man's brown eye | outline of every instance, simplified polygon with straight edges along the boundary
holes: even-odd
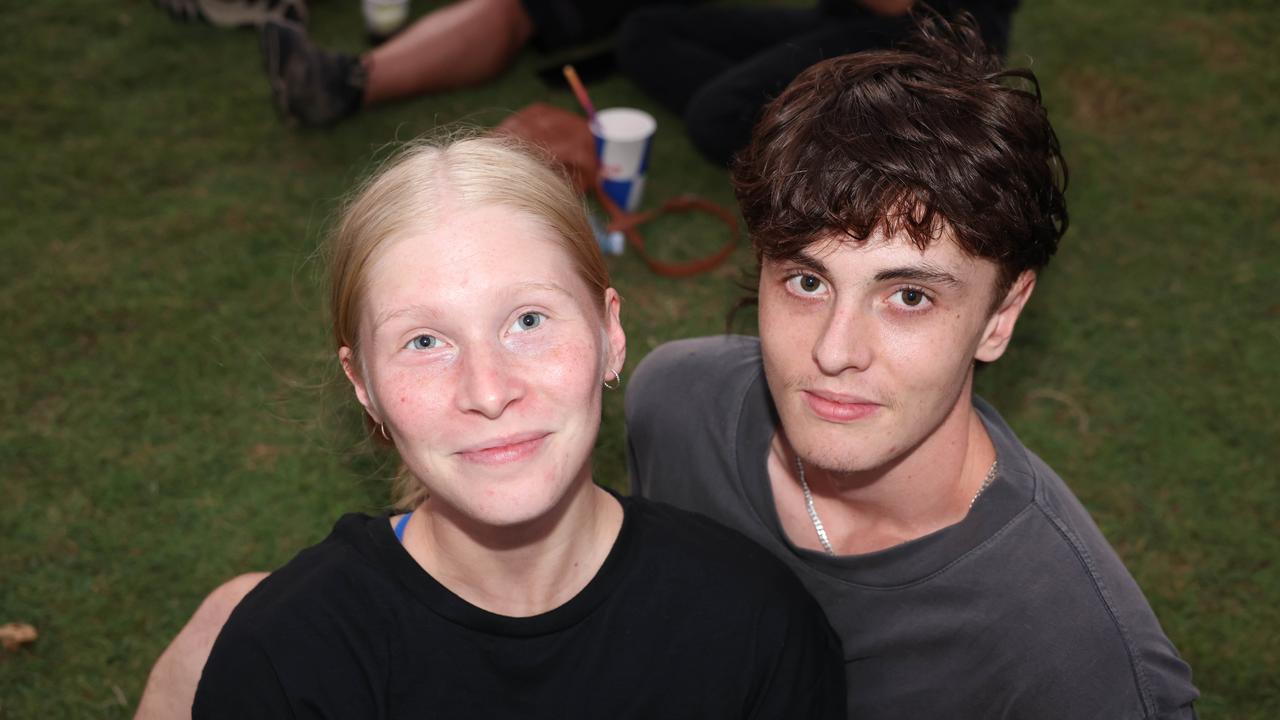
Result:
[[[899,292],[900,293],[904,304],[912,307],[918,306],[924,298],[924,294],[920,290],[906,289]]]
[[[813,292],[819,289],[821,283],[815,276],[809,275],[802,275],[800,281],[800,285],[803,290],[807,292]]]

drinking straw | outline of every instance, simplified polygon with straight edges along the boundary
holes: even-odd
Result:
[[[590,123],[594,125],[596,121],[596,112],[584,86],[574,68],[571,64],[566,64],[563,68],[563,72],[577,99],[587,115]]]

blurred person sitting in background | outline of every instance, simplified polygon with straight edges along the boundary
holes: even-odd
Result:
[[[658,4],[693,4],[699,0],[459,0],[424,14],[385,42],[357,56],[318,48],[306,34],[307,6],[304,0],[155,0],[179,19],[199,18],[220,26],[258,26],[265,70],[275,106],[284,118],[305,126],[329,126],[365,107],[421,94],[470,87],[490,82],[507,69],[519,52],[531,43],[545,52],[578,45],[614,32],[626,15],[640,7]]]
[[[802,70],[825,59],[867,50],[890,47],[908,34],[914,24],[911,12],[918,0],[821,0],[812,8],[730,7],[661,7],[641,9],[627,17],[622,27],[617,51],[619,66],[627,76],[670,111],[682,117],[694,146],[709,160],[724,165],[745,145],[765,103],[780,93]],[[932,0],[932,9],[949,18],[965,11],[975,17],[985,43],[1001,54],[1007,51],[1012,16],[1019,0]]]

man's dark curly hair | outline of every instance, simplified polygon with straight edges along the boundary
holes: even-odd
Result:
[[[888,236],[903,231],[921,250],[950,229],[961,248],[972,255],[993,260],[1001,268],[994,302],[998,302],[1023,270],[1039,270],[1048,263],[1069,223],[1064,195],[1068,172],[1041,98],[1038,81],[1028,69],[1003,70],[1000,59],[983,45],[971,16],[949,23],[936,15],[923,15],[913,36],[894,50],[868,51],[826,60],[807,69],[764,109],[751,141],[733,164],[732,179],[758,261],[794,258],[813,242],[841,234],[860,242],[881,227]]]

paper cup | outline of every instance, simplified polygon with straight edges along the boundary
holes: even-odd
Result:
[[[656,130],[656,122],[652,116],[642,110],[631,108],[608,108],[597,113],[591,127],[595,139],[601,179],[605,193],[625,211],[633,211],[639,207],[648,166],[653,136]]]
[[[372,38],[381,39],[388,38],[408,23],[410,0],[362,0],[362,9],[367,31]]]

